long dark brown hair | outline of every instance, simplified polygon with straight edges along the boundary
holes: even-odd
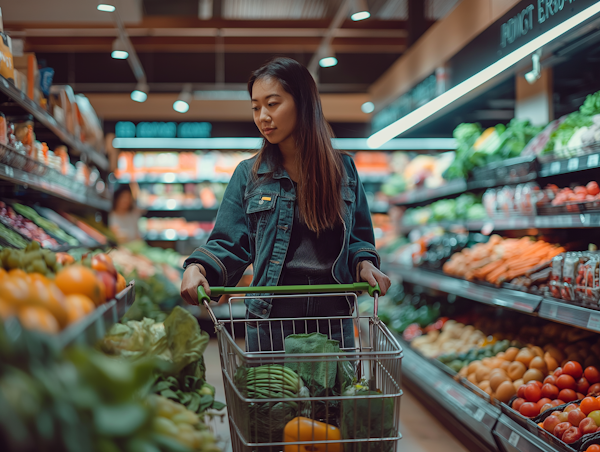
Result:
[[[248,82],[248,90],[251,96],[254,83],[259,79],[272,77],[280,82],[285,91],[292,95],[297,109],[297,124],[294,134],[297,150],[297,165],[299,173],[297,200],[300,215],[310,230],[317,232],[335,227],[342,218],[341,182],[344,174],[344,168],[341,153],[332,147],[333,132],[324,117],[320,98],[315,81],[308,70],[293,58],[278,57],[271,60],[253,73]],[[258,170],[263,160],[276,165],[281,164],[281,154],[277,145],[270,144],[265,138],[253,168],[253,174],[256,178]]]

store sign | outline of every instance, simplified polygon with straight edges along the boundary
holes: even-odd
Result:
[[[132,122],[117,122],[115,129],[115,134],[117,138],[211,138],[212,124],[207,122],[187,122],[183,123],[167,122],[141,122],[136,125]]]
[[[451,75],[448,88],[455,86],[536,38],[598,2],[598,0],[521,0],[513,8],[474,39],[449,60],[448,64]],[[568,35],[563,35],[560,42],[567,42]],[[552,42],[549,46],[545,46],[544,55],[549,51],[546,47],[552,48]]]
[[[373,117],[372,128],[373,132],[380,130],[396,121],[444,92],[446,88],[445,83],[445,72],[443,68],[439,68],[436,73],[429,76],[409,92],[403,95],[379,112]]]

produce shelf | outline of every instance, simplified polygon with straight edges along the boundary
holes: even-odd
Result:
[[[69,345],[95,345],[98,340],[102,339],[107,331],[124,316],[135,300],[135,284],[132,280],[126,288],[113,299],[102,305],[80,321],[73,324],[60,333],[57,337],[56,341],[59,347],[63,348]]]
[[[467,190],[467,185],[466,181],[457,179],[448,182],[440,187],[434,188],[422,188],[408,191],[390,199],[390,204],[399,205],[406,205],[415,204],[428,201],[432,201],[436,199],[461,193]]]
[[[90,161],[97,165],[101,170],[108,170],[109,165],[107,156],[101,154],[89,146],[84,144],[73,136],[47,112],[30,99],[21,91],[8,81],[4,77],[0,76],[0,91],[11,99],[28,113],[34,116],[34,118],[48,129],[59,139],[72,150],[85,157]]]
[[[595,228],[600,227],[600,212],[595,213],[585,213],[577,214],[557,215],[522,217],[517,216],[506,218],[498,218],[482,220],[442,222],[418,226],[403,225],[400,230],[404,233],[408,233],[415,229],[423,229],[436,227],[440,227],[447,230],[458,229],[464,229],[470,231],[480,231],[485,227],[488,231],[501,230],[518,230],[534,228],[545,229],[586,228]]]
[[[164,231],[148,231],[144,236],[144,240],[155,241],[179,241],[196,239],[197,240],[205,238],[208,236],[209,232],[204,232],[197,234],[193,235],[189,235],[171,230]]]
[[[112,207],[111,201],[97,195],[92,188],[87,187],[71,178],[66,177],[53,169],[40,164],[37,167],[44,167],[43,175],[28,172],[8,164],[0,163],[0,179],[13,184],[23,185],[59,198],[68,201],[91,207],[108,212]],[[8,152],[5,146],[0,145],[0,156],[3,151]]]
[[[436,401],[485,445],[488,450],[498,450],[493,434],[493,430],[497,420],[501,414],[499,408],[488,403],[454,380],[446,373],[411,349],[405,341],[400,340],[404,352],[403,361],[403,377],[413,385],[418,387],[426,396]]]
[[[532,314],[536,311],[542,300],[541,296],[518,291],[492,287],[477,284],[451,277],[440,273],[399,264],[386,263],[385,268],[392,274],[400,276],[406,282],[421,285],[452,294],[476,301],[489,305],[507,308],[521,312]]]

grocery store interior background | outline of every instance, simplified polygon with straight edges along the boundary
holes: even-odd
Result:
[[[263,442],[280,451],[290,432],[255,421],[277,416],[294,423],[289,403],[261,412],[267,405],[247,400],[282,396],[282,392],[252,392],[238,374],[251,368],[244,351],[245,306],[233,290],[213,306],[214,319],[204,307],[186,305],[180,295],[184,259],[209,239],[228,183],[237,165],[258,152],[264,139],[254,123],[247,83],[251,73],[275,56],[291,57],[307,67],[317,83],[325,117],[334,132],[333,146],[352,155],[368,201],[381,268],[394,283],[373,312],[373,298],[361,294],[353,315],[362,356],[351,386],[330,388],[334,397],[370,394],[368,410],[378,428],[348,428],[348,409],[325,401],[336,414],[303,414],[312,432],[327,424],[342,442],[308,436],[310,450],[383,451],[600,452],[600,255],[597,249],[600,215],[600,0],[0,0],[0,450],[156,450],[251,451]],[[254,274],[250,265],[237,286],[250,286]],[[268,441],[261,441],[260,430],[270,431]],[[212,321],[224,322],[228,328],[215,329]],[[381,415],[370,403],[382,403]]]

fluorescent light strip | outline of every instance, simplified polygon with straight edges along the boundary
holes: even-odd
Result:
[[[464,81],[422,106],[379,131],[369,137],[368,142],[369,147],[373,149],[379,148],[385,143],[400,134],[405,132],[466,94],[484,84],[517,63],[521,60],[552,41],[600,12],[600,1],[591,6],[536,38]]]
[[[262,146],[263,138],[114,138],[112,144],[114,148],[123,150],[130,149],[147,149],[220,150],[258,150]],[[380,147],[381,150],[451,150],[456,149],[456,141],[452,138],[400,138],[390,140]],[[335,148],[342,150],[356,151],[361,150],[370,150],[366,138],[335,138],[331,141]]]

